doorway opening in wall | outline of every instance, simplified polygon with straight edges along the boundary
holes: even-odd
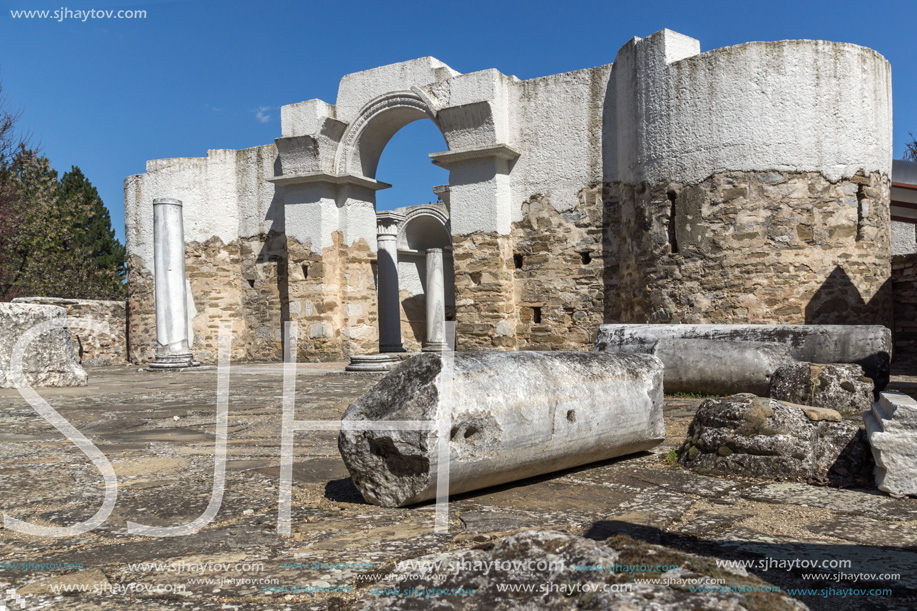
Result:
[[[428,334],[432,304],[428,304],[428,295],[439,295],[446,322],[455,320],[454,267],[448,205],[448,193],[449,171],[432,164],[428,154],[448,150],[448,146],[437,126],[431,120],[416,120],[402,127],[386,144],[380,156],[375,179],[393,185],[376,193],[376,212],[393,211],[400,215],[397,243],[397,273],[399,310],[402,347],[408,351],[417,351],[430,345]],[[430,293],[428,271],[430,249],[441,249],[441,264],[441,286],[434,281],[435,289]]]

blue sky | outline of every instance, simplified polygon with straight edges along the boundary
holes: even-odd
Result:
[[[123,239],[123,179],[144,170],[147,159],[204,156],[207,149],[242,148],[268,143],[280,135],[279,106],[315,97],[333,103],[341,75],[430,54],[462,73],[491,68],[524,79],[610,63],[626,40],[668,28],[700,39],[702,51],[748,41],[805,38],[857,43],[880,51],[892,64],[895,124],[895,158],[900,158],[910,131],[917,133],[917,43],[917,2],[586,2],[473,0],[429,2],[221,2],[201,0],[80,1],[0,0],[0,80],[10,105],[23,111],[20,127],[32,132],[55,168],[62,172],[77,164],[98,189],[110,210],[119,239]],[[397,134],[384,153],[376,177],[395,186],[378,194],[380,209],[435,200],[429,187],[447,182],[446,172],[431,165],[426,154],[446,149],[441,136],[430,121],[412,123]],[[11,9],[146,10],[146,19],[39,20],[12,19]]]

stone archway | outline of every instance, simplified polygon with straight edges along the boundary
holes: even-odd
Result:
[[[459,257],[473,258],[476,266],[495,270],[486,286],[480,283],[480,274],[456,272],[455,289],[459,295],[456,315],[460,350],[488,345],[505,348],[513,346],[492,341],[496,324],[513,327],[513,317],[491,307],[495,292],[508,302],[513,300],[512,251],[510,245],[512,186],[509,173],[519,153],[507,143],[512,135],[511,97],[507,95],[513,83],[493,71],[461,75],[431,57],[354,74],[342,79],[335,105],[313,99],[284,109],[284,137],[277,139],[278,160],[272,182],[282,187],[285,234],[293,246],[309,243],[312,255],[321,256],[323,275],[309,274],[289,289],[304,305],[290,316],[308,323],[309,335],[300,351],[329,353],[337,343],[345,356],[365,354],[372,345],[393,351],[401,349],[398,334],[387,335],[381,322],[386,310],[399,312],[402,307],[396,292],[389,296],[380,292],[386,272],[397,273],[397,219],[375,214],[376,191],[390,186],[376,179],[379,159],[393,135],[407,124],[429,118],[443,136],[448,150],[429,154],[431,161],[449,171],[449,238]],[[360,250],[364,242],[375,258]],[[448,265],[450,250],[444,249],[444,263]],[[364,289],[377,278],[371,294]],[[308,307],[320,299],[324,308]]]
[[[379,309],[380,352],[394,352],[423,350],[438,351],[454,345],[454,325],[449,323],[455,321],[455,272],[448,210],[445,204],[427,204],[378,213]]]

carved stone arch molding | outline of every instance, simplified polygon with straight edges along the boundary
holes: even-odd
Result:
[[[426,226],[421,231],[425,230],[430,233],[429,237],[432,242],[419,249],[423,250],[434,247],[451,249],[452,245],[451,226],[448,211],[444,204],[423,204],[410,207],[399,225],[397,239],[398,249],[407,250],[414,249],[408,238],[408,231],[418,226],[411,227],[415,221]]]
[[[424,118],[428,118],[437,124],[437,109],[433,100],[417,88],[411,90],[390,92],[374,98],[363,107],[358,116],[348,127],[339,145],[335,161],[336,173],[340,175],[350,174],[374,179],[379,158],[387,143],[396,132],[409,123]]]

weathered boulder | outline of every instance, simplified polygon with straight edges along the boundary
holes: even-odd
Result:
[[[778,367],[792,360],[817,363],[855,363],[862,366],[866,376],[874,380],[876,392],[885,388],[889,380],[889,367],[892,342],[890,329],[877,325],[786,325],[702,324],[608,324],[600,326],[594,350],[631,354],[637,353],[656,354],[665,364],[665,392],[698,392],[716,394],[747,392],[763,395],[767,393],[767,384],[761,385],[761,376],[766,373],[768,379]],[[789,359],[779,362],[784,350]],[[775,355],[767,353],[768,348],[779,351]],[[777,359],[777,366],[769,370]]]
[[[422,609],[510,610],[645,609],[680,611],[684,609],[781,610],[803,610],[807,607],[742,569],[732,570],[717,567],[716,560],[657,545],[648,544],[623,536],[615,536],[604,543],[559,532],[527,531],[507,537],[488,547],[435,554],[414,559],[408,567],[395,570],[393,585],[377,584],[370,589],[360,608],[364,611]],[[692,592],[686,584],[697,585],[698,592]],[[660,583],[639,583],[654,578]]]
[[[26,382],[33,386],[85,386],[89,377],[79,363],[69,328],[64,324],[43,332],[28,344],[23,354],[22,369]],[[13,378],[11,367],[11,358],[15,344],[24,334],[37,325],[54,321],[66,322],[66,311],[61,307],[45,305],[10,303],[0,303],[0,388],[13,388],[21,386]]]
[[[812,406],[830,408],[842,413],[861,413],[871,408],[873,396],[873,381],[864,375],[862,368],[855,364],[829,364],[795,363],[780,367],[773,374],[767,396],[781,401]]]
[[[827,409],[795,405],[747,394],[739,394],[727,397],[710,399],[703,402],[689,428],[687,437],[679,452],[679,463],[688,467],[772,479],[808,481],[846,485],[869,481],[872,464],[864,433],[856,422],[842,419],[838,413]]]
[[[878,488],[894,496],[917,495],[917,401],[907,395],[899,393],[883,393],[870,411],[864,414],[864,418],[869,442],[875,462],[875,481]]]
[[[356,486],[368,502],[391,507],[419,502],[435,497],[438,466],[437,426],[448,427],[449,493],[456,494],[653,448],[664,440],[662,363],[653,356],[568,352],[471,352],[467,353],[424,353],[401,363],[367,393],[348,407],[342,419],[339,450]],[[432,430],[385,430],[388,421],[425,421],[433,424]]]

